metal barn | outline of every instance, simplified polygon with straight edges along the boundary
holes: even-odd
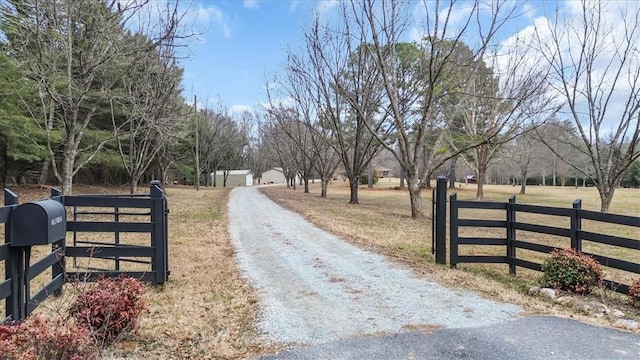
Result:
[[[253,186],[253,175],[251,170],[231,170],[226,172],[224,171],[218,171],[210,174],[212,182],[213,183],[215,177],[216,186],[223,186],[223,183],[228,187],[243,186]],[[226,184],[224,183],[224,179],[225,173],[228,173],[227,177]]]

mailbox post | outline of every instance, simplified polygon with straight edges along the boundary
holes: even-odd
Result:
[[[20,303],[17,320],[25,319],[30,314],[29,303],[31,299],[29,271],[30,263],[31,247],[37,245],[46,245],[55,243],[66,237],[66,218],[65,207],[60,202],[50,199],[17,205],[12,214],[10,227],[11,239],[10,247],[14,248],[19,262],[18,266],[25,271],[19,271],[19,275],[16,280],[18,288],[17,295]]]

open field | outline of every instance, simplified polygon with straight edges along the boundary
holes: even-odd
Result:
[[[274,351],[259,343],[253,326],[257,315],[258,297],[239,273],[227,232],[227,201],[229,189],[203,189],[198,192],[185,186],[166,189],[171,211],[169,217],[170,281],[162,287],[150,287],[147,298],[150,310],[143,320],[138,334],[113,348],[113,357],[167,359],[197,358],[202,359],[239,359]],[[384,180],[372,190],[360,190],[360,205],[347,205],[349,192],[347,183],[335,182],[330,186],[328,198],[322,200],[318,183],[311,186],[311,194],[304,194],[300,187],[296,192],[279,186],[261,187],[262,191],[287,208],[294,209],[319,226],[342,236],[366,249],[374,250],[414,269],[417,274],[440,282],[448,286],[474,290],[492,298],[524,306],[531,313],[544,313],[577,318],[596,324],[611,325],[611,318],[596,319],[578,308],[567,307],[524,295],[526,288],[534,283],[540,274],[519,269],[516,277],[508,276],[506,265],[461,265],[461,271],[435,265],[431,254],[430,233],[430,220],[415,221],[410,218],[408,193],[390,188],[398,184]],[[529,187],[527,195],[518,196],[518,202],[568,207],[577,198],[583,198],[583,208],[598,210],[599,204],[595,189],[565,188],[550,192],[549,188]],[[619,189],[612,205],[612,212],[638,216],[640,212],[639,190]],[[48,300],[35,311],[54,315],[68,303],[74,291],[69,284],[63,298]],[[48,197],[49,189],[37,187],[16,187],[22,202]],[[487,200],[505,201],[517,188],[488,186],[485,191]],[[111,188],[76,186],[75,193],[126,193],[126,187]],[[475,195],[475,185],[463,185],[456,190],[462,199],[472,199]],[[423,194],[426,211],[430,213],[431,192],[427,189]],[[622,307],[629,317],[640,319],[640,311]],[[603,301],[620,304],[620,299],[610,296]]]
[[[518,267],[518,276],[509,276],[507,264],[460,264],[458,268],[466,271],[460,271],[434,265],[434,258],[431,252],[431,219],[411,220],[408,191],[392,189],[399,184],[397,180],[382,179],[372,190],[361,185],[358,205],[349,205],[349,184],[337,181],[330,185],[327,199],[319,198],[319,184],[312,184],[310,194],[304,194],[301,187],[294,191],[283,186],[261,187],[262,191],[280,204],[301,214],[319,226],[365,247],[374,249],[410,265],[421,272],[430,273],[443,282],[452,285],[461,285],[501,299],[527,305],[528,299],[520,299],[505,291],[505,287],[523,295],[529,287],[536,285],[541,273]],[[517,202],[521,203],[570,208],[574,200],[582,199],[582,208],[599,211],[599,198],[595,188],[559,188],[530,186],[525,195],[517,195]],[[640,216],[640,189],[617,189],[611,208],[612,213]],[[637,262],[638,252],[585,242],[584,250]],[[637,228],[623,227],[608,227],[602,224],[591,224],[585,221],[582,229],[608,233],[640,240]],[[511,195],[518,193],[520,187],[487,185],[485,189],[485,200],[506,202]],[[518,220],[552,226],[569,227],[568,219],[557,219],[551,216],[518,213]],[[549,236],[519,232],[518,236],[529,241],[569,248],[570,239],[559,239]],[[504,255],[504,247],[463,246],[460,254]],[[458,199],[471,200],[475,198],[476,185],[462,183],[455,191],[458,195]],[[469,218],[486,217],[504,220],[504,213],[488,211],[481,213],[465,210],[460,213],[461,217]],[[627,283],[638,275],[605,268],[607,277]],[[545,255],[519,250],[518,256],[542,263]],[[426,213],[431,216],[431,189],[425,189],[422,194]],[[625,299],[606,292],[607,301],[615,301],[625,306]],[[504,237],[504,230],[496,234],[488,230],[482,230],[484,236]],[[640,315],[636,309],[628,309],[633,313]]]
[[[147,299],[150,309],[141,322],[139,334],[116,345],[111,356],[146,359],[241,359],[265,350],[256,341],[253,326],[257,311],[257,298],[252,289],[239,274],[226,229],[227,223],[227,210],[226,206],[229,189],[203,189],[198,192],[190,188],[168,188],[167,193],[170,208],[169,221],[169,265],[171,273],[168,284],[156,288],[148,287]],[[43,314],[54,315],[60,313],[70,302],[71,297],[77,290],[67,283],[63,298],[46,300],[36,311]],[[18,188],[14,189],[20,196],[22,202],[48,197],[49,190],[37,187]],[[73,188],[75,193],[126,193],[126,188],[78,187]],[[38,279],[34,279],[33,284],[38,285]],[[148,245],[148,234],[144,240]],[[140,191],[148,191],[147,187]]]

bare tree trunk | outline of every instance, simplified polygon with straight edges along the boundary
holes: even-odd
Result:
[[[407,179],[408,186],[410,198],[412,218],[416,219],[419,218],[425,218],[426,216],[424,210],[423,203],[421,197],[421,193],[422,185],[417,177],[418,176],[409,176]]]
[[[598,186],[598,190],[601,198],[601,206],[600,211],[604,213],[608,213],[609,211],[610,206],[614,196],[615,188],[616,187],[610,186],[611,187],[603,186]]]
[[[521,186],[519,194],[525,194],[526,188],[527,175],[527,171],[526,170],[521,173]]]
[[[135,194],[137,191],[137,189],[140,178],[139,176],[132,176],[130,180],[130,194]]]
[[[326,198],[327,196],[328,185],[330,180],[326,178],[324,178],[323,180],[322,178],[321,191],[321,196],[322,198]]]
[[[354,176],[353,176],[349,178],[350,188],[350,199],[349,203],[352,204],[359,204],[358,197],[358,189],[359,185],[358,181],[358,177],[356,176],[354,180]]]
[[[73,172],[74,162],[75,156],[66,155],[63,160],[63,167],[61,177],[62,193],[65,195],[72,195]]]
[[[373,188],[373,175],[372,162],[373,161],[369,160],[368,167],[368,173],[367,177],[368,181],[368,186],[366,186],[370,189]],[[370,156],[371,152],[369,148],[369,150],[368,153],[370,158]]]
[[[482,166],[478,168],[477,183],[477,188],[476,201],[480,201],[484,200],[484,195],[483,188],[486,181],[486,167]]]
[[[43,185],[47,183],[46,182],[48,178],[50,164],[50,160],[48,159],[46,159],[43,163],[42,171],[41,172],[38,183],[39,185]]]
[[[402,189],[406,188],[405,187],[405,172],[403,168],[401,168],[400,171],[400,182],[399,187]]]
[[[304,179],[304,193],[310,193],[309,188],[309,180],[306,176]]]
[[[49,168],[51,164],[51,159],[47,158],[43,163],[43,165],[39,180],[39,185],[45,185],[48,178],[49,172]],[[53,120],[55,113],[55,103],[51,100],[50,106],[49,113],[48,117],[46,121],[46,128],[48,134],[53,128]]]
[[[450,160],[449,175],[449,188],[455,188],[456,173],[455,168],[456,170],[457,157],[458,156],[454,157]]]

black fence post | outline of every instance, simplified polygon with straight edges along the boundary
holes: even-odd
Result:
[[[580,252],[582,251],[582,244],[581,239],[578,232],[582,229],[582,223],[580,215],[581,205],[581,200],[579,199],[573,202],[573,210],[571,217],[571,248],[576,250]]]
[[[436,214],[436,203],[437,205],[436,196],[436,188],[432,188],[432,203],[431,210],[432,218],[431,216],[432,244],[432,255],[435,254],[436,250],[436,219],[437,221]]]
[[[10,256],[5,262],[5,279],[11,279],[11,295],[6,298],[5,309],[6,317],[12,320],[21,320],[22,307],[21,294],[22,294],[19,276],[19,267],[20,248],[10,247],[8,251],[10,252]],[[18,195],[8,189],[4,189],[4,206],[15,205],[19,203]],[[5,243],[11,243],[11,221],[9,220],[5,225]]]
[[[164,267],[165,265],[164,274],[164,280],[168,282],[168,276],[170,275],[169,264],[168,233],[168,225],[169,221],[168,220],[169,210],[168,203],[168,199],[166,195],[163,190],[163,219],[164,223],[163,240],[165,253],[164,260]]]
[[[66,238],[64,238],[52,244],[52,252],[57,251],[59,262],[55,263],[52,267],[52,280],[56,279],[59,276],[66,276],[65,272],[66,266],[65,260],[66,244]],[[63,195],[61,191],[55,188],[51,188],[51,193],[50,197],[64,205],[64,199]],[[61,296],[63,293],[63,287],[61,287],[54,291],[54,296]],[[66,282],[66,279],[63,279],[63,282]],[[65,233],[66,235],[66,228]]]
[[[507,212],[506,216],[507,226],[506,233],[507,239],[507,247],[506,251],[507,259],[509,266],[509,273],[515,276],[516,272],[516,266],[514,261],[516,257],[516,248],[514,242],[516,239],[516,231],[514,225],[516,221],[516,212],[513,208],[513,206],[516,202],[516,196],[512,195],[509,199],[507,206]]]
[[[449,199],[450,209],[450,267],[455,269],[458,262],[458,214],[457,193],[451,194]]]
[[[442,176],[437,178],[436,195],[436,241],[435,239],[436,247],[436,263],[441,264],[446,264],[446,215],[447,201],[446,197],[447,187],[447,178]]]
[[[164,244],[165,236],[164,238],[163,233],[165,228],[164,223],[165,214],[164,216],[163,195],[159,180],[152,180],[150,186],[150,197],[152,201],[151,210],[151,221],[153,225],[151,235],[151,244],[154,248],[154,256],[152,262],[152,272],[154,272],[154,284],[159,284],[164,283],[166,278],[165,271],[166,267],[164,257],[166,252],[165,250],[166,244]]]

